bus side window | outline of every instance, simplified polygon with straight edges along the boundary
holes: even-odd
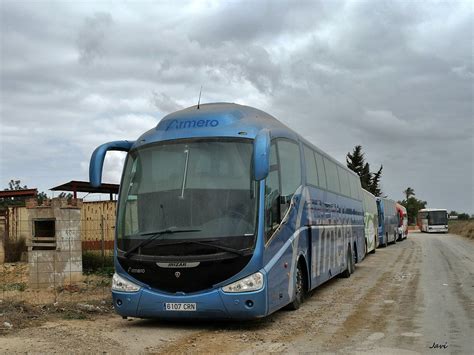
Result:
[[[334,192],[339,193],[341,192],[340,188],[340,184],[337,169],[336,164],[330,160],[325,157],[324,158],[324,165],[326,169],[327,183],[328,189]]]
[[[270,150],[270,170],[266,179],[265,192],[265,241],[268,241],[280,223],[281,219],[280,208],[280,181],[279,172],[277,151],[275,143],[272,143]]]
[[[279,225],[289,206],[292,197],[297,188],[301,185],[301,164],[300,153],[298,144],[285,139],[276,140],[276,144],[272,142],[270,150],[270,172],[266,179],[265,196],[265,240],[269,240]]]
[[[349,178],[348,172],[339,166],[337,166],[338,174],[340,182],[341,193],[347,197],[351,197],[351,192]]]
[[[323,157],[318,153],[316,152],[314,153],[317,167],[318,174],[319,184],[320,187],[325,188],[327,187],[326,180],[326,173],[323,161]]]
[[[356,181],[360,178],[351,174],[349,176],[350,181],[351,193],[351,197],[355,199],[361,199],[360,192],[360,182]],[[364,198],[367,199],[367,197]]]
[[[307,183],[314,186],[318,186],[318,174],[315,160],[313,151],[311,149],[304,145],[303,147],[305,160],[306,172],[306,179]]]
[[[279,164],[281,180],[281,188],[282,196],[286,196],[291,197],[299,186],[301,185],[301,177],[300,154],[298,144],[292,142],[287,140],[278,140],[277,142],[279,158]]]
[[[295,191],[301,184],[301,163],[299,146],[297,143],[284,139],[279,139],[277,143],[279,161],[279,165],[281,181],[281,216],[284,216],[290,204],[291,199]]]

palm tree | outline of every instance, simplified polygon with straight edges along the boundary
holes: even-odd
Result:
[[[407,189],[402,192],[405,194],[407,202],[410,196],[415,196],[415,193],[413,188],[409,187],[407,187]]]

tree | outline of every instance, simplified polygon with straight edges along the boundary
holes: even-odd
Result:
[[[369,191],[376,196],[381,196],[382,192],[380,186],[380,181],[383,168],[383,165],[381,165],[378,171],[374,174],[373,175],[370,182]]]
[[[379,169],[376,173],[371,173],[369,163],[365,161],[364,153],[362,152],[362,148],[360,145],[356,145],[354,148],[352,153],[347,153],[346,158],[346,163],[347,167],[356,173],[360,178],[362,188],[366,189],[376,196],[381,196],[382,192],[380,187],[380,183],[382,172],[383,166],[381,165]]]
[[[24,206],[26,201],[27,197],[21,196],[5,198],[0,198],[0,207],[15,206]],[[3,190],[6,191],[15,191],[28,189],[27,185],[21,185],[21,181],[12,179],[8,182],[8,187]],[[47,196],[45,192],[41,192],[37,194],[36,198],[40,206],[46,198],[47,200]]]
[[[41,192],[37,194],[37,200],[39,205],[42,205],[44,200],[46,200],[48,198],[45,192]]]
[[[402,192],[405,194],[406,198],[407,201],[410,196],[415,196],[415,193],[413,188],[409,187],[407,187],[407,189]]]
[[[25,204],[25,199],[27,199],[23,196],[18,196],[14,197],[0,198],[0,207],[16,206],[20,206]],[[26,185],[22,186],[20,180],[16,180],[12,179],[8,182],[8,187],[3,190],[6,191],[15,191],[27,189]]]
[[[27,187],[25,184],[22,188],[21,183],[21,181],[19,180],[13,180],[12,178],[8,184],[10,186],[4,190],[20,190],[27,189]]]
[[[72,193],[68,193],[62,192],[58,195],[59,198],[63,198],[69,200],[71,200],[73,198],[73,194]]]
[[[427,204],[427,202],[418,199],[413,196],[408,197],[410,198],[398,202],[406,208],[407,212],[408,219],[408,223],[413,225],[416,224],[417,215],[419,210],[425,208]]]
[[[353,153],[347,153],[346,160],[347,167],[356,173],[360,176],[362,176],[362,172],[364,168],[364,155],[362,152],[362,148],[359,144],[354,147]]]
[[[470,216],[466,213],[461,213],[458,215],[458,219],[461,220],[469,220]]]
[[[368,163],[365,163],[360,176],[361,184],[364,189],[369,190],[369,186],[371,185],[372,175],[370,171],[370,167]]]

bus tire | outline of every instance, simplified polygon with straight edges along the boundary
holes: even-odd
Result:
[[[357,244],[355,242],[354,244],[354,262],[355,264],[359,263],[360,260],[359,259]]]
[[[348,249],[346,257],[346,262],[347,266],[345,270],[341,273],[341,277],[345,278],[349,278],[354,271],[355,266],[354,265],[354,259],[352,251],[350,246],[348,246]]]
[[[295,293],[293,301],[289,304],[288,304],[287,308],[290,310],[295,310],[299,309],[304,300],[305,295],[306,291],[305,280],[305,276],[301,262],[298,262],[294,284],[294,293]]]

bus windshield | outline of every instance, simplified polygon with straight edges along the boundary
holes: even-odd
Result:
[[[447,220],[447,212],[445,211],[430,211],[428,214],[428,221],[429,225],[445,225],[448,223]]]
[[[133,250],[140,242],[144,246],[137,249],[136,253],[151,255],[163,255],[161,249],[165,250],[167,245],[176,245],[171,250],[174,255],[179,251],[186,254],[185,240],[190,240],[188,249],[198,241],[212,242],[211,244],[242,250],[250,248],[254,245],[256,220],[256,184],[251,173],[253,145],[251,140],[240,140],[220,138],[171,141],[146,146],[130,152],[126,160],[120,195],[118,214],[117,247],[122,251]],[[165,230],[178,231],[180,233],[166,233],[153,241],[142,243],[156,232]],[[216,254],[221,249],[215,248]]]

